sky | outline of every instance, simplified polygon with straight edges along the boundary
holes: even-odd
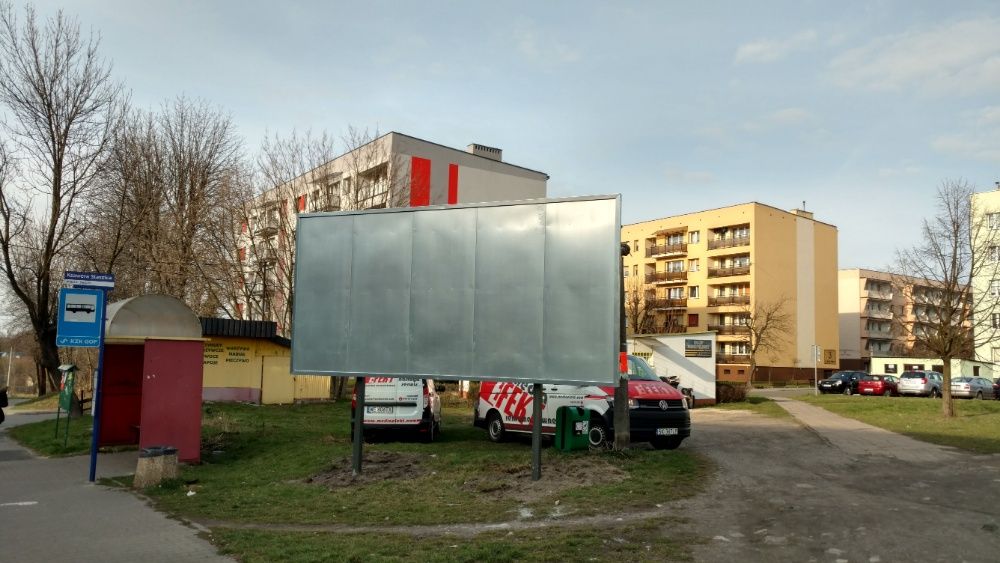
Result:
[[[1000,3],[984,1],[595,2],[581,1],[513,2],[374,1],[352,2],[40,0],[34,4],[42,17],[62,9],[101,37],[101,50],[139,107],[153,108],[179,95],[203,99],[228,112],[252,152],[267,134],[309,130],[342,136],[349,126],[400,132],[460,149],[473,142],[502,148],[504,161],[549,173],[549,197],[621,193],[624,224],[751,201],[788,209],[804,206],[816,219],[839,227],[839,268],[887,269],[894,261],[896,250],[919,242],[920,222],[935,212],[935,192],[944,181],[964,181],[988,191],[1000,177]]]

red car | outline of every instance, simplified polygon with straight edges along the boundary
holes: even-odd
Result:
[[[866,375],[858,384],[858,394],[866,395],[898,396],[898,378],[890,375]]]

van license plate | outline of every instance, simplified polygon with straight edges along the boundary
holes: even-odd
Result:
[[[656,431],[656,435],[660,436],[665,435],[678,435],[678,428],[658,428]]]
[[[393,414],[393,407],[389,406],[366,406],[366,413],[371,414]]]

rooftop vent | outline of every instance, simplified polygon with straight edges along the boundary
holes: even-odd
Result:
[[[813,219],[814,216],[812,212],[807,211],[803,209],[793,209],[789,211],[795,215],[809,219]]]
[[[491,159],[497,161],[502,161],[502,149],[473,143],[467,146],[467,152],[479,156]]]

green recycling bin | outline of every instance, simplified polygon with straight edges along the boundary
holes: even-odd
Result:
[[[582,407],[568,407],[564,406],[557,409],[556,415],[555,446],[558,450],[567,451],[585,449],[589,448],[589,425],[590,411]]]

